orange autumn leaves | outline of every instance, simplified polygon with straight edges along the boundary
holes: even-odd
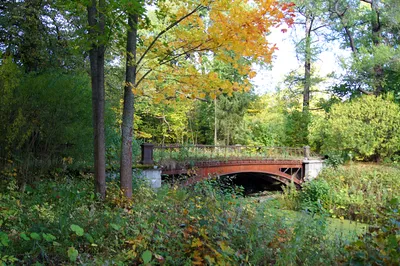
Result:
[[[159,25],[159,32],[197,8],[197,10],[163,35],[146,55],[138,67],[138,80],[145,78],[140,86],[134,89],[135,94],[149,96],[156,102],[179,98],[188,99],[210,95],[213,99],[217,94],[250,89],[249,79],[254,77],[256,73],[251,68],[251,62],[258,62],[269,63],[276,48],[274,44],[269,43],[267,37],[271,27],[277,27],[283,24],[290,26],[293,22],[293,4],[280,4],[276,1],[270,0],[247,1],[237,0],[224,0],[180,1],[174,0],[164,4],[161,8],[166,15],[153,22]],[[212,62],[216,60],[228,65],[244,78],[239,82],[234,82],[224,77],[212,67]],[[139,55],[145,51],[157,34],[148,32],[142,35],[143,46],[138,48]],[[243,58],[247,59],[247,63],[243,63]]]

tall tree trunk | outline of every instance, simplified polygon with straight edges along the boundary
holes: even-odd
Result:
[[[372,32],[372,41],[374,46],[377,47],[381,45],[382,38],[381,34],[381,30],[380,13],[378,3],[379,5],[379,0],[371,0],[370,4],[373,13],[372,18],[371,24]],[[375,77],[374,92],[375,95],[379,95],[381,94],[383,90],[383,86],[384,72],[382,64],[378,64],[374,66],[374,72]]]
[[[218,145],[217,144],[217,97],[215,97],[214,102],[214,146]]]
[[[126,80],[124,88],[124,96],[122,130],[122,137],[121,158],[120,165],[121,189],[126,197],[131,198],[132,196],[132,143],[133,133],[134,111],[134,95],[132,90],[135,86],[136,80],[136,52],[137,32],[138,14],[129,14],[128,21],[128,25],[129,27],[127,37],[127,44],[126,49],[127,53],[126,62]]]
[[[310,98],[311,76],[311,37],[312,21],[311,17],[307,14],[304,16],[306,17],[305,26],[305,54],[304,71],[305,69],[304,75],[304,79],[303,100],[303,112],[304,112],[308,111],[309,107]]]
[[[105,172],[105,141],[104,118],[105,93],[104,78],[104,60],[105,46],[99,40],[104,33],[105,21],[105,16],[103,12],[97,12],[97,0],[92,0],[91,5],[87,7],[89,27],[89,38],[92,43],[89,53],[92,91],[92,101],[94,145],[94,158],[95,192],[100,194],[103,199],[106,193]],[[99,0],[99,8],[104,10],[105,4],[105,0]]]

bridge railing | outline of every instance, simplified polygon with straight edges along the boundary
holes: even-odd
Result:
[[[156,146],[151,144],[144,144],[142,151],[142,161],[147,163],[152,162],[161,165],[173,163],[178,163],[181,165],[188,165],[188,164],[200,161],[219,161],[242,160],[250,159],[253,160],[300,160],[306,158],[317,158],[318,155],[310,151],[309,147],[298,148],[284,147],[247,146],[236,145],[226,146],[200,145],[160,145]]]

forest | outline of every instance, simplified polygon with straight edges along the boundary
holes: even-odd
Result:
[[[400,2],[395,0],[90,0],[9,0],[0,2],[0,265],[382,265],[400,265],[400,50]],[[292,184],[279,184],[277,191],[246,195],[244,188],[233,183],[235,177],[218,176],[187,186],[176,180],[164,180],[161,188],[155,190],[139,177],[142,143],[162,145],[177,144],[188,147],[194,145],[310,148],[325,159],[325,167],[317,178],[304,184],[301,189]],[[256,93],[255,77],[271,69],[278,58],[276,54],[280,44],[272,41],[272,31],[276,30],[294,45],[298,66],[286,66],[290,70],[279,85],[265,88],[263,93]],[[323,53],[332,48],[340,52],[338,70],[323,75]],[[117,178],[109,178],[109,172],[117,173]]]

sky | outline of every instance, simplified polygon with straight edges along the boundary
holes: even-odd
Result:
[[[295,50],[295,46],[293,42],[293,36],[296,35],[293,29],[289,29],[287,33],[282,33],[280,28],[273,28],[270,35],[266,38],[272,43],[276,43],[279,50],[275,51],[271,70],[268,70],[259,66],[253,66],[257,73],[257,74],[252,80],[252,82],[255,86],[255,92],[258,94],[263,94],[267,92],[276,91],[277,86],[283,82],[285,75],[291,71],[302,67],[302,63],[297,61]],[[339,56],[346,56],[348,53],[339,49],[339,44],[331,44],[328,49],[320,54],[319,60],[315,63],[320,75],[325,75],[331,73],[332,71],[337,72],[342,72],[339,62]]]

